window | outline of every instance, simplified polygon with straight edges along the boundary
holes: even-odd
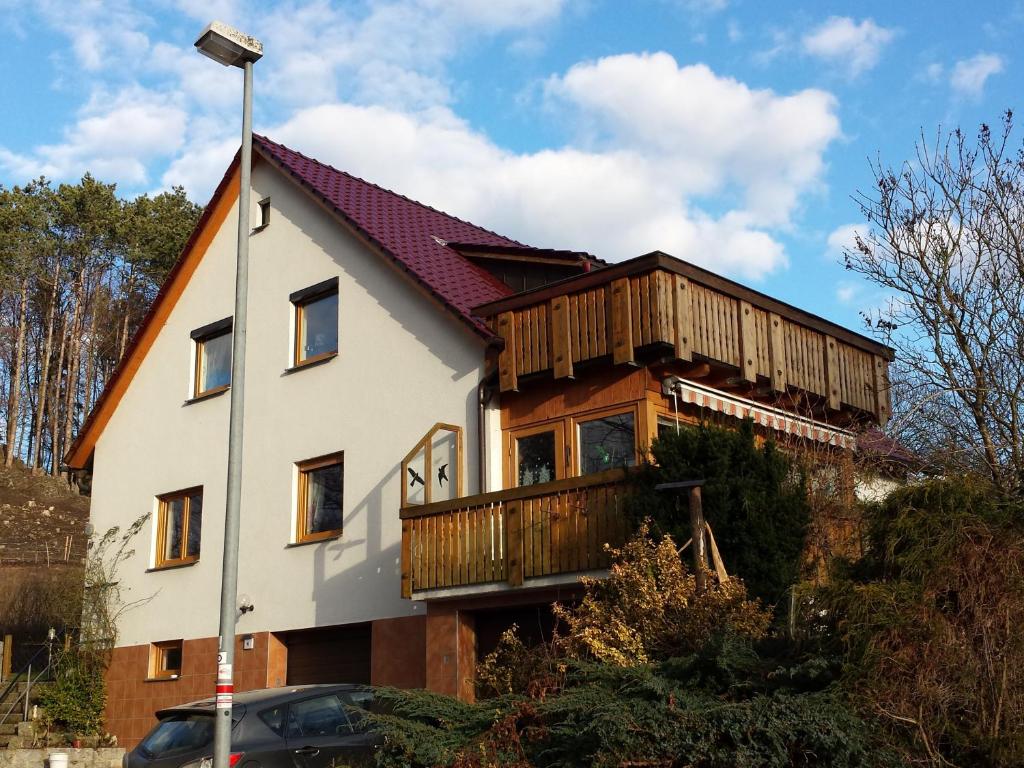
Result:
[[[154,643],[151,647],[150,662],[150,679],[170,679],[178,677],[181,673],[182,661],[182,650],[183,642],[179,640]]]
[[[351,733],[352,728],[344,706],[338,695],[333,694],[291,703],[289,708],[287,730],[287,738],[327,736],[332,737]]]
[[[297,542],[315,541],[335,536],[342,532],[343,490],[343,452],[305,462],[298,465],[299,475],[298,489]]]
[[[513,476],[517,486],[527,486],[552,481],[563,477],[564,456],[564,446],[562,424],[558,423],[522,430],[512,435],[513,461]]]
[[[259,224],[254,231],[260,231],[268,226],[270,217],[270,205],[271,201],[269,197],[259,200],[258,204],[260,215],[260,220]]]
[[[193,397],[211,394],[225,390],[230,386],[231,378],[232,334],[232,318],[226,318],[193,331],[191,335],[195,343],[195,369]]]
[[[162,719],[153,731],[144,739],[139,748],[143,755],[151,759],[164,759],[186,754],[212,745],[215,719],[212,714],[185,713],[171,715]]]
[[[159,498],[159,507],[157,533],[157,568],[190,563],[199,559],[201,535],[203,498],[201,487],[165,495]]]
[[[338,349],[338,282],[336,277],[294,293],[289,297],[295,308],[295,339],[293,364],[297,366],[328,358],[336,354]]]
[[[636,461],[634,413],[628,412],[580,422],[578,426],[578,444],[580,471],[581,476],[609,469],[634,466]]]

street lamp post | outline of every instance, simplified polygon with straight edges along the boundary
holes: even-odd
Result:
[[[242,144],[241,151],[235,295],[233,328],[226,507],[222,566],[216,692],[216,708],[213,768],[229,768],[233,694],[233,663],[237,614],[237,576],[242,464],[247,293],[250,187],[252,143],[252,92],[253,64],[263,55],[260,41],[220,22],[212,22],[194,43],[199,52],[226,66],[238,66],[244,70]]]

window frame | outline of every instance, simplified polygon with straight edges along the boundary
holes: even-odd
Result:
[[[631,415],[633,419],[633,439],[634,462],[632,466],[638,466],[642,460],[640,448],[640,422],[638,410],[635,404],[624,407],[615,407],[591,412],[573,417],[571,427],[573,448],[572,469],[575,477],[585,477],[582,471],[583,455],[582,457],[581,428],[582,424],[621,415]]]
[[[230,389],[231,384],[233,355],[229,356],[229,383],[206,389],[201,389],[204,351],[204,345],[208,342],[226,335],[233,334],[233,316],[209,324],[193,331],[191,335],[194,345],[193,364],[192,399],[198,399],[214,395]]]
[[[259,232],[266,228],[270,223],[271,199],[269,196],[258,201],[257,205],[260,215],[260,223],[253,229],[253,233]]]
[[[200,485],[158,496],[156,552],[155,569],[170,568],[193,564],[199,560],[200,555],[187,555],[190,518],[191,497],[197,494],[203,496],[203,486]],[[182,532],[181,536],[182,546],[182,555],[178,558],[166,558],[166,550],[168,515],[169,503],[184,498]]]
[[[294,330],[292,344],[291,367],[298,368],[317,363],[337,356],[340,343],[340,327],[337,334],[337,342],[334,350],[319,353],[310,357],[302,358],[302,347],[301,343],[304,319],[304,311],[306,306],[333,295],[339,297],[335,320],[336,324],[340,322],[340,299],[337,276],[292,293],[288,298],[293,307],[294,319]]]
[[[301,544],[316,542],[338,537],[343,533],[344,525],[344,450],[295,463],[297,474],[297,484],[296,521],[294,533],[294,543]],[[326,467],[337,465],[341,468],[341,497],[339,506],[341,511],[341,525],[336,529],[312,533],[307,533],[308,513],[308,476],[310,472]]]
[[[567,461],[568,456],[566,449],[564,420],[560,419],[533,426],[506,431],[509,442],[507,453],[508,460],[507,475],[510,481],[508,487],[519,487],[519,454],[518,443],[519,439],[547,432],[554,432],[555,475],[550,482],[566,478],[569,465]]]
[[[149,671],[149,680],[171,680],[180,678],[184,661],[183,640],[176,640],[162,641],[151,643],[150,648]],[[180,655],[180,662],[177,669],[163,669],[167,653],[176,649]]]

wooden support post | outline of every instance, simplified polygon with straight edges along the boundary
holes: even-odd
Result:
[[[890,393],[890,384],[888,374],[888,364],[882,357],[875,355],[873,359],[874,375],[874,383],[876,411],[879,427],[884,429],[891,414]]]
[[[841,407],[841,394],[839,356],[838,343],[834,337],[825,335],[825,366],[828,409],[839,411]]]
[[[634,363],[634,342],[632,332],[632,314],[629,278],[622,278],[612,282],[612,296],[611,300],[612,318],[613,360],[615,364]]]
[[[697,594],[703,594],[707,588],[707,558],[705,532],[705,522],[702,509],[701,486],[693,486],[689,492],[689,510],[691,526],[692,548],[696,590]]]
[[[13,646],[13,636],[10,634],[5,634],[3,638],[2,654],[0,654],[0,681],[8,679],[11,673]]]
[[[411,598],[412,590],[412,570],[411,563],[412,559],[411,544],[412,526],[410,520],[402,520],[401,557],[400,569],[401,587],[401,596],[406,599]]]
[[[518,499],[506,503],[507,547],[506,555],[508,566],[508,583],[512,586],[522,586],[524,577],[524,569],[523,558],[524,554],[521,509],[521,503]]]
[[[550,307],[552,335],[553,370],[555,378],[573,378],[573,363],[571,347],[569,309],[570,305],[569,297],[564,295],[552,298]]]
[[[772,390],[776,392],[782,392],[786,390],[787,384],[785,354],[783,320],[778,314],[769,313],[769,343],[770,379]]]
[[[740,366],[742,380],[752,383],[756,383],[756,334],[755,319],[752,305],[745,301],[739,301],[740,356],[741,354]]]
[[[692,305],[688,279],[683,276],[676,274],[673,281],[674,316],[675,322],[675,357],[681,360],[692,361]]]
[[[516,343],[515,324],[512,312],[504,312],[498,315],[497,324],[498,335],[503,338],[505,345],[499,356],[499,382],[501,391],[518,391],[517,368],[515,354]]]

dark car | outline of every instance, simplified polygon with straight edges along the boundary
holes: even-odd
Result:
[[[368,710],[372,702],[372,691],[357,685],[308,685],[250,691],[234,695],[230,768],[339,768],[343,766],[369,764],[378,738],[359,729],[360,712]],[[123,768],[212,768],[213,739],[215,712],[214,700],[210,698],[161,710],[156,713],[159,722],[135,748],[124,757]]]

